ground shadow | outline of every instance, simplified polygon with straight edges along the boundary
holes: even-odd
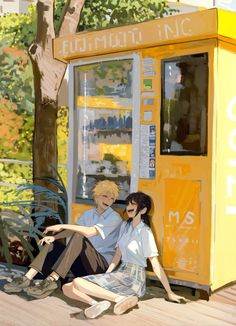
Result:
[[[78,308],[78,312],[72,313],[70,315],[71,318],[82,320],[86,320],[83,311],[89,306],[85,304],[69,298],[64,295],[61,289],[55,290],[51,296],[57,297],[58,299],[62,300],[67,304],[72,307]],[[167,299],[166,293],[160,282],[153,280],[147,279],[147,290],[145,295],[139,301],[146,301],[154,298]],[[0,290],[4,291],[3,288],[4,284],[9,281],[14,277],[22,275],[25,273],[26,269],[21,267],[15,266],[11,270],[7,269],[6,264],[0,264]],[[198,292],[191,289],[183,286],[173,285],[171,287],[174,292],[179,295],[183,296],[191,301],[195,301],[199,299],[199,296]],[[13,293],[26,301],[37,300],[26,293],[23,291],[19,293]],[[114,315],[113,311],[114,305],[113,303],[110,308],[105,313],[109,315]],[[139,309],[138,305],[132,309],[129,310],[125,313],[129,313],[130,310]]]

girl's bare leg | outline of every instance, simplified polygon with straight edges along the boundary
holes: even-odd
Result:
[[[96,297],[104,299],[115,302],[114,311],[115,314],[122,314],[129,309],[133,307],[137,304],[138,300],[137,296],[124,296],[118,295],[95,284],[82,278],[75,278],[72,283],[67,284],[63,286],[63,290],[64,294],[71,298],[90,304],[92,307],[85,310],[85,315],[90,318],[94,318],[101,314],[104,311],[108,309],[110,305],[108,301],[97,302],[97,301],[92,299],[90,296]]]
[[[95,301],[96,304],[96,301],[89,296],[83,292],[79,291],[78,289],[73,286],[73,282],[71,282],[64,285],[63,285],[62,289],[64,294],[68,297],[72,299],[78,300],[88,304],[93,305]]]
[[[98,285],[86,280],[82,278],[77,278],[72,281],[74,288],[84,293],[85,294],[90,295],[94,297],[100,298],[111,301],[116,302],[117,297],[120,297],[117,294],[103,288]]]
[[[88,318],[95,318],[105,311],[110,307],[110,302],[108,301],[103,301],[97,302],[97,301],[93,299],[85,293],[77,289],[73,286],[73,283],[69,283],[64,285],[62,289],[64,294],[69,297],[73,299],[81,301],[90,304],[88,305],[92,306],[84,310],[85,316]]]

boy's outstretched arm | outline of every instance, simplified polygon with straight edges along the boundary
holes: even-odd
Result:
[[[82,226],[78,225],[62,224],[58,224],[56,225],[50,226],[46,228],[44,232],[45,234],[49,232],[55,232],[55,233],[59,232],[63,230],[74,232],[77,232],[86,237],[89,237],[100,234],[95,226]]]
[[[69,237],[73,234],[73,231],[68,230],[64,230],[52,236],[46,236],[41,239],[40,239],[38,243],[41,245],[45,244],[43,243],[49,244],[55,241],[56,240],[57,240]]]

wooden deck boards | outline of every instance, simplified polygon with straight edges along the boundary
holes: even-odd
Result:
[[[85,319],[83,313],[83,309],[87,306],[65,298],[59,291],[54,295],[42,300],[32,300],[28,301],[24,298],[18,295],[8,295],[0,290],[0,326],[72,326],[76,325],[85,326],[129,326],[190,326],[194,325],[198,326],[225,326],[236,325],[236,286],[232,285],[217,292],[212,295],[209,301],[200,300],[196,297],[191,296],[191,290],[182,287],[176,291],[193,300],[187,304],[176,304],[168,302],[164,299],[164,293],[163,289],[156,286],[152,286],[148,288],[148,294],[144,299],[139,302],[137,307],[122,316],[115,316],[110,308],[108,313],[94,320]]]

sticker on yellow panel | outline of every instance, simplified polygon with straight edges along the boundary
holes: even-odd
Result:
[[[163,259],[163,263],[166,269],[177,271],[182,271],[196,273],[198,272],[200,228],[200,190],[201,185],[199,181],[168,179],[165,182],[165,201],[164,224],[164,238]]]

